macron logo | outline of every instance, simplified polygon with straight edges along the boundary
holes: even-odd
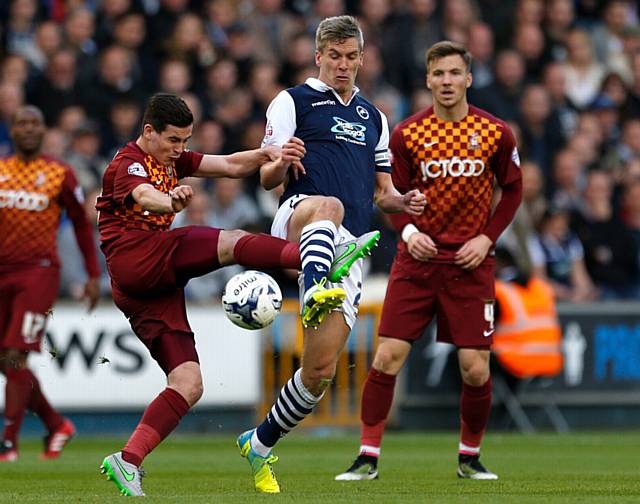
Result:
[[[326,100],[312,103],[311,106],[314,107],[328,105],[336,105],[336,103],[334,100],[328,99]]]

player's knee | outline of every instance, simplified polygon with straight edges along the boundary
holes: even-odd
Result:
[[[303,381],[310,392],[317,396],[326,390],[331,384],[335,375],[335,365],[331,365],[310,367],[305,367],[303,370]]]
[[[341,224],[344,217],[344,207],[341,201],[334,197],[322,197],[316,202],[315,213],[316,218],[331,220],[337,224]]]
[[[380,346],[377,352],[376,352],[372,367],[376,370],[384,373],[388,373],[394,366],[395,361],[393,352],[389,349],[386,349]]]
[[[197,403],[202,396],[204,391],[203,383],[201,377],[198,378],[185,385],[183,389],[183,394],[190,406],[192,406]]]
[[[218,241],[218,259],[221,265],[225,266],[236,262],[235,255],[235,248],[241,238],[249,235],[248,232],[241,230],[221,230]]]
[[[462,369],[462,379],[466,384],[477,387],[481,386],[485,384],[489,378],[489,371],[488,367],[483,364],[485,363],[476,363],[474,364]]]

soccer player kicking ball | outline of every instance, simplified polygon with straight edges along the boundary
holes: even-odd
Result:
[[[303,141],[291,137],[280,147],[269,147],[222,156],[206,155],[186,150],[186,145],[192,134],[193,116],[183,99],[171,94],[157,94],[151,98],[146,108],[140,137],[120,149],[103,174],[103,191],[98,200],[100,240],[111,278],[114,303],[130,321],[131,327],[167,376],[167,386],[147,407],[140,422],[122,450],[106,457],[101,468],[125,496],[143,496],[140,466],[144,458],[173,431],[181,419],[200,398],[203,390],[201,372],[193,335],[186,316],[184,288],[188,280],[233,263],[254,268],[301,268],[300,250],[297,244],[267,235],[254,235],[238,230],[224,230],[203,226],[192,226],[170,229],[174,216],[190,203],[194,191],[189,185],[178,185],[178,180],[188,176],[241,178],[252,174],[261,166],[278,169],[301,159],[305,152]],[[315,293],[309,305],[319,320],[345,296],[341,288]],[[349,254],[363,253],[357,245]],[[340,274],[347,274],[349,269],[343,269]]]
[[[430,203],[422,215],[415,217],[404,215],[391,218],[402,237],[389,279],[379,330],[379,344],[362,394],[361,413],[361,444],[359,456],[345,472],[337,476],[335,480],[370,480],[378,477],[377,466],[385,424],[392,402],[396,377],[406,360],[413,342],[420,338],[435,315],[437,320],[437,340],[456,345],[462,383],[460,406],[461,424],[457,475],[462,478],[479,479],[497,479],[497,475],[486,469],[479,461],[481,441],[487,425],[491,403],[491,384],[489,362],[493,331],[494,269],[493,247],[498,237],[512,219],[521,200],[521,179],[518,154],[512,132],[504,122],[467,103],[466,90],[472,83],[470,54],[462,45],[446,41],[435,44],[427,52],[427,86],[433,93],[434,106],[405,119],[394,129],[390,143],[393,157],[393,182],[401,191],[419,187]],[[495,179],[501,188],[501,197],[492,215],[491,208]]]
[[[59,161],[41,154],[41,147],[46,129],[42,112],[34,106],[25,106],[18,109],[12,118],[10,128],[15,154],[0,161],[0,371],[6,376],[5,397],[5,426],[0,451],[0,462],[12,462],[18,459],[18,435],[27,409],[32,411],[43,421],[48,431],[41,459],[54,459],[59,457],[65,445],[75,433],[75,427],[70,420],[63,417],[49,404],[36,377],[26,365],[29,352],[39,351],[49,312],[58,294],[60,278],[56,239],[61,213],[64,208],[72,222],[89,278],[85,286],[85,294],[91,311],[95,307],[99,293],[98,278],[100,274],[92,228],[83,208],[83,196],[72,169]]]
[[[241,455],[247,458],[252,470],[256,491],[278,494],[280,487],[271,468],[276,459],[271,450],[277,441],[311,413],[334,377],[337,361],[356,319],[362,284],[362,256],[369,253],[379,239],[379,231],[368,232],[374,200],[383,211],[420,215],[427,200],[417,189],[401,195],[392,184],[388,156],[388,127],[385,115],[359,95],[354,83],[363,58],[363,35],[355,19],[349,15],[324,19],[317,28],[315,62],[319,69],[319,76],[280,93],[269,106],[264,145],[283,145],[292,135],[303,140],[307,149],[303,167],[295,160],[292,169],[298,168],[301,176],[288,177],[289,166],[272,164],[261,167],[262,186],[270,190],[285,181],[286,187],[272,226],[272,234],[300,243],[302,261],[301,290],[301,312],[304,329],[303,364],[284,386],[269,413],[259,426],[240,435],[237,442]],[[337,273],[350,266],[350,274],[342,284],[347,296],[339,312],[315,314],[311,304],[326,288],[339,288],[329,282],[339,281]]]

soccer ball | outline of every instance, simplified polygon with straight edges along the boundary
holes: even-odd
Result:
[[[252,330],[264,328],[273,322],[282,307],[282,293],[276,281],[269,275],[260,271],[248,270],[233,276],[227,283],[222,295],[222,304],[228,318],[236,325],[243,328]]]

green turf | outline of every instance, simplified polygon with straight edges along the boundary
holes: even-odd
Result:
[[[144,462],[148,475],[143,482],[148,502],[221,503],[263,502],[267,499],[282,502],[336,504],[346,502],[381,503],[459,503],[640,502],[640,463],[638,457],[640,434],[635,432],[529,436],[489,434],[483,446],[483,462],[501,476],[498,482],[459,480],[455,475],[455,453],[458,438],[453,434],[429,433],[398,434],[390,433],[385,437],[379,480],[367,482],[333,482],[333,476],[347,467],[355,456],[358,440],[356,435],[337,437],[319,437],[299,432],[282,441],[276,452],[281,460],[274,466],[284,493],[276,496],[256,495],[253,489],[249,466],[237,453],[232,435],[175,437],[162,445]],[[100,439],[79,437],[71,443],[60,460],[44,462],[37,459],[41,444],[28,440],[22,442],[19,462],[0,464],[0,502],[93,503],[122,502],[115,486],[98,473],[97,467],[102,458],[122,445],[123,439]]]

